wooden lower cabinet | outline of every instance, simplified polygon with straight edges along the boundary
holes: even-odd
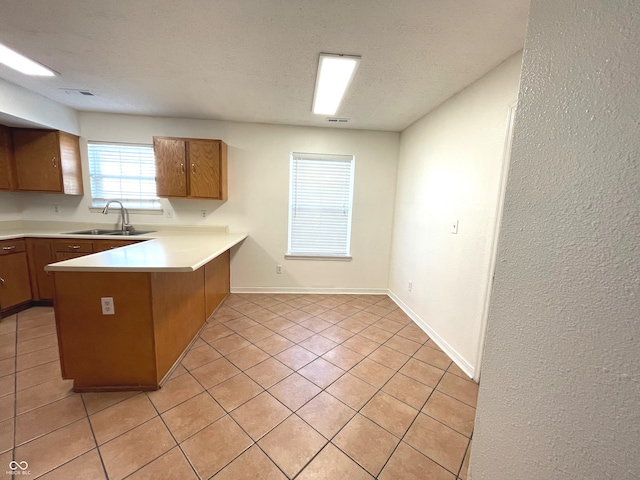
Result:
[[[79,392],[133,390],[157,390],[181,358],[208,318],[229,292],[229,255],[228,251],[194,272],[162,272],[154,273],[132,272],[55,272],[55,312],[63,379],[74,379],[74,390]],[[101,297],[113,297],[114,315],[102,315]]]
[[[25,249],[25,245],[23,240],[5,241],[0,242],[0,312],[4,312],[21,304],[31,301],[32,296],[27,256]]]

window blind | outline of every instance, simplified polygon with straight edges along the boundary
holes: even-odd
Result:
[[[88,142],[88,151],[92,202],[94,206],[103,206],[107,200],[119,200],[128,208],[137,208],[160,209],[160,204],[156,193],[155,172],[155,160],[153,146],[147,145],[121,144]]]
[[[350,256],[350,248],[354,161],[354,156],[293,153],[291,157],[289,230],[288,254],[307,256]]]

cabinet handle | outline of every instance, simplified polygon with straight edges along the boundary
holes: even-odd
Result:
[[[184,174],[185,172],[185,167],[184,163],[181,163],[180,165],[181,173]]]
[[[6,246],[2,248],[4,249],[2,250],[7,251],[13,250],[17,247],[14,245],[10,246]]]
[[[81,247],[78,245],[69,245],[68,247],[72,249],[78,249]]]
[[[196,164],[194,163],[192,163],[192,173],[195,174],[196,172]]]
[[[4,278],[0,277],[0,286],[4,286],[5,282]]]
[[[51,158],[52,167],[57,168],[56,158],[55,156]]]

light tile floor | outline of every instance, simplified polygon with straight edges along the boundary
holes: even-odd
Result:
[[[317,295],[234,295],[228,297],[163,388],[156,392],[74,394],[71,381],[61,379],[53,308],[36,307],[0,321],[0,471],[9,469],[10,461],[28,462],[29,478],[56,479],[237,479],[250,478],[279,479],[465,479],[473,429],[478,388],[387,296]]]

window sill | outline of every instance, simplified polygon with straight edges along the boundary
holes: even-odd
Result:
[[[127,211],[131,214],[137,214],[158,215],[163,215],[164,209],[131,208],[127,208]],[[104,207],[89,207],[89,211],[92,213],[102,213]],[[118,211],[120,206],[114,206],[110,208],[114,211]]]
[[[294,260],[308,260],[331,261],[351,261],[353,257],[349,255],[337,256],[309,255],[297,254],[290,254],[285,254],[285,259]]]

